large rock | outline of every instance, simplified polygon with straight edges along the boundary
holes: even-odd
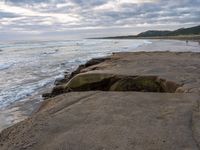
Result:
[[[20,150],[24,149],[33,150],[115,150],[185,150],[199,150],[200,134],[199,135],[200,118],[199,103],[200,97],[192,94],[171,94],[123,92],[86,92],[76,93],[72,92],[67,94],[56,97],[47,101],[38,114],[3,131],[0,135],[0,150]]]
[[[54,96],[70,91],[87,91],[91,90],[114,91],[133,91],[164,92],[175,93],[173,92],[184,93],[200,93],[200,68],[200,53],[191,53],[189,52],[185,53],[177,52],[179,53],[165,52],[138,52],[136,53],[116,53],[109,58],[105,59],[105,58],[90,61],[84,65],[81,65],[71,76],[69,82],[62,85],[63,86],[55,87],[50,97]],[[140,78],[135,80],[134,77]],[[151,79],[152,77],[157,79]]]
[[[161,86],[157,80],[156,82],[157,77],[149,76],[145,77],[140,76],[142,77],[124,77],[113,84],[110,88],[111,91],[133,91],[150,92],[164,92],[164,90]]]
[[[71,89],[73,91],[82,91],[99,90],[108,90],[110,85],[115,81],[115,76],[113,74],[95,73],[81,73],[83,74],[79,74],[73,78],[66,84],[65,88],[67,89]]]
[[[71,77],[69,82],[60,86],[55,87],[53,93],[55,97],[44,101],[41,106],[38,113],[34,114],[29,118],[7,129],[3,130],[0,134],[0,150],[22,150],[22,149],[35,150],[116,150],[199,150],[200,144],[200,57],[200,53],[181,53],[159,52],[149,53],[145,52],[137,53],[122,53],[114,54],[109,60],[93,65],[90,63],[81,67]],[[125,91],[123,92],[110,92],[112,91]],[[132,91],[144,91],[139,93]],[[160,93],[162,92],[170,92],[168,93]],[[102,90],[98,92],[95,90]]]
[[[54,88],[52,94],[55,93],[60,93],[59,91],[93,91],[97,90],[106,91],[131,91],[152,92],[165,92],[174,93],[181,85],[178,84],[174,82],[164,80],[159,78],[155,76],[126,76],[114,74],[100,73],[86,72],[88,73],[82,73],[77,75],[69,81],[66,85],[62,86],[60,90],[60,87]],[[55,90],[58,88],[59,90]]]

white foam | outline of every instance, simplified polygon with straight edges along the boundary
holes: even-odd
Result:
[[[60,77],[60,75],[50,78],[47,78],[36,82],[24,84],[23,85],[19,85],[3,89],[0,93],[0,108],[5,107],[12,103],[16,101],[22,100],[37,93],[37,89],[38,90],[47,85],[54,82],[55,79]]]
[[[3,63],[5,64],[0,64],[0,70],[4,70],[9,68],[15,64],[13,63]]]
[[[5,107],[16,101],[20,101],[28,97],[37,93],[37,91],[48,84],[52,84],[58,74],[67,70],[71,70],[75,68],[79,65],[87,61],[92,58],[103,57],[112,54],[112,52],[130,51],[139,46],[149,41],[145,40],[79,40],[77,41],[57,41],[53,42],[49,41],[43,42],[32,42],[10,43],[2,45],[5,51],[0,57],[0,69],[3,76],[0,80],[1,85],[0,88],[0,107]]]

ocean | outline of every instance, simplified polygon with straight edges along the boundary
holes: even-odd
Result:
[[[99,57],[108,56],[114,52],[118,52],[133,51],[140,46],[150,44],[151,42],[147,40],[107,40],[89,39],[87,40],[78,40],[56,41],[46,41],[14,42],[0,43],[0,130],[6,127],[22,120],[31,114],[35,108],[42,100],[42,93],[46,92],[52,88],[55,80],[63,77],[65,72],[69,73],[76,69],[79,65],[84,63],[90,59]]]

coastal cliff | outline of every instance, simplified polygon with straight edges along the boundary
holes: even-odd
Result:
[[[135,53],[128,52],[124,53],[114,53],[111,57],[94,59],[81,66],[69,76],[57,83],[52,92],[44,95],[45,99],[37,113],[34,114],[29,118],[15,125],[4,130],[0,134],[0,150],[19,150],[23,149],[38,150],[56,150],[54,149],[86,150],[90,149],[97,150],[109,150],[113,149],[126,150],[139,149],[152,150],[156,149],[169,150],[185,149],[199,150],[200,144],[200,57],[200,53],[180,52],[139,52]]]

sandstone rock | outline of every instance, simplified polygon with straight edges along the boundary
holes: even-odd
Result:
[[[149,76],[146,77],[142,76],[144,77],[140,76],[142,77],[125,77],[113,84],[110,88],[111,91],[133,91],[150,92],[164,92],[164,91],[160,85],[156,80],[157,77],[153,77]]]
[[[71,79],[66,85],[65,87],[76,91],[81,91],[98,90],[108,90],[110,83],[112,77],[113,79],[114,75],[110,74],[103,74],[87,73],[83,73],[81,74],[80,74]]]
[[[41,110],[34,116],[3,131],[0,135],[0,150],[21,150],[23,147],[29,150],[55,150],[59,149],[66,150],[86,150],[90,149],[95,150],[105,149],[112,150],[181,150],[199,150],[198,147],[200,138],[199,125],[200,127],[199,97],[194,94],[178,94],[130,92],[71,92],[48,100]]]
[[[81,73],[82,70],[86,68],[91,66],[96,65],[110,59],[109,57],[104,57],[102,58],[94,58],[90,60],[84,64],[79,66],[76,70],[71,73],[70,78],[70,79],[74,77],[76,75],[80,73]]]
[[[44,101],[38,112],[27,119],[7,129],[3,130],[0,134],[0,150],[19,150],[23,149],[36,150],[55,150],[59,149],[82,150],[86,150],[90,149],[95,150],[151,150],[199,150],[200,140],[200,80],[199,78],[200,70],[195,68],[200,68],[200,53],[189,53],[153,52],[154,53],[142,52],[138,53],[116,53],[108,60],[95,65],[93,68],[102,68],[97,70],[84,68],[88,65],[81,66],[76,73],[72,74],[69,82],[61,86],[55,87],[52,93],[57,96]],[[133,92],[132,90],[143,91],[141,92]],[[113,93],[111,90],[118,91]],[[100,91],[92,91],[94,90],[102,90]],[[170,93],[162,93],[164,92],[172,92]]]

